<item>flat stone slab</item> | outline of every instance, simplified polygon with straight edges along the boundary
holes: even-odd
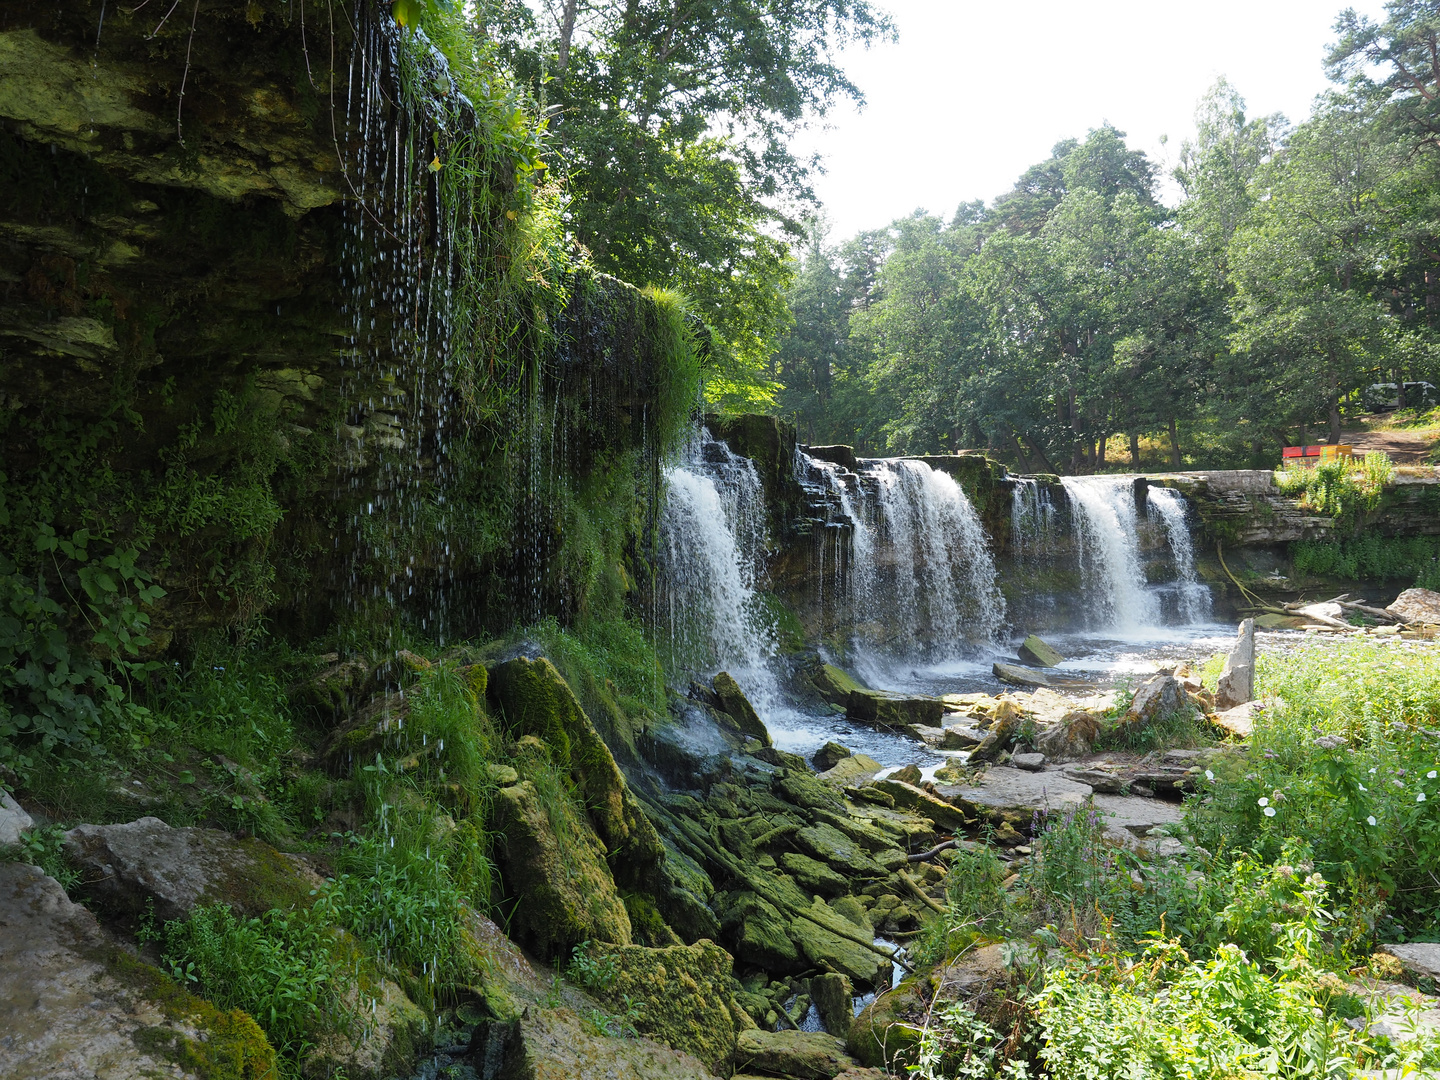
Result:
[[[1428,978],[1440,982],[1440,943],[1410,943],[1408,944],[1394,944],[1382,946],[1381,950],[1396,957],[1409,974],[1418,978]]]
[[[1147,855],[1166,855],[1179,854],[1184,846],[1173,837],[1150,837],[1150,830],[1163,826],[1175,826],[1183,823],[1183,812],[1181,806],[1158,799],[1134,797],[1110,794],[1096,794],[1093,799],[1093,806],[1102,814],[1106,836],[1119,844]]]
[[[1248,738],[1253,731],[1255,711],[1259,703],[1252,701],[1237,705],[1230,709],[1215,713],[1207,717],[1211,723],[1221,728],[1228,733],[1240,738]]]
[[[980,809],[1013,821],[1027,818],[1035,812],[1058,812],[1082,806],[1093,795],[1091,786],[1070,779],[1058,772],[1032,773],[1004,766],[989,769],[977,782],[957,785],[937,785],[936,789],[943,797],[969,803]]]

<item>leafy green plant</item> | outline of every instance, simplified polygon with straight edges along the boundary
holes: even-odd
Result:
[[[1364,514],[1378,508],[1385,486],[1393,479],[1394,467],[1388,456],[1382,452],[1370,452],[1361,459],[1343,458],[1318,463],[1312,467],[1280,470],[1275,473],[1275,484],[1283,493],[1301,496],[1302,505],[1319,513],[1327,514],[1341,523],[1352,524]]]
[[[922,1033],[916,1053],[916,1062],[908,1067],[911,1076],[920,1080],[1023,1080],[1033,1075],[1024,1057],[1012,1056],[1016,1048],[1007,1037],[999,1033],[962,1002],[949,1002],[931,1016]]]
[[[346,963],[339,941],[323,920],[304,913],[270,911],[257,918],[240,919],[224,904],[196,906],[185,920],[168,923],[163,932],[163,958],[173,978],[198,992],[220,1008],[239,1008],[253,1016],[294,1074],[306,1054],[326,1032],[349,1031],[360,1022],[356,1008],[362,994],[356,982],[356,965]]]
[[[565,972],[567,978],[585,989],[595,991],[605,991],[611,988],[619,974],[617,958],[613,955],[605,955],[597,958],[590,953],[592,943],[587,940],[575,946]]]
[[[5,848],[0,848],[0,860],[26,863],[37,866],[60,884],[67,893],[72,892],[81,882],[81,875],[64,856],[64,828],[58,825],[46,825],[33,828],[22,833],[18,844]]]

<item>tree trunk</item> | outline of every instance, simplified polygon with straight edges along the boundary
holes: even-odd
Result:
[[[1021,471],[1025,473],[1029,473],[1034,471],[1028,457],[1024,451],[1017,435],[1013,429],[1009,432],[1009,437]]]
[[[1025,440],[1031,448],[1034,454],[1044,466],[1046,471],[1052,474],[1057,474],[1058,471],[1045,453],[1041,445],[1032,436],[1026,433]]]
[[[1391,374],[1397,387],[1397,409],[1402,410],[1406,408],[1405,384],[1403,372],[1398,368]]]
[[[1330,445],[1339,445],[1341,438],[1341,422],[1338,393],[1331,396],[1329,407],[1329,434],[1328,441]]]
[[[1096,471],[1103,471],[1105,463],[1106,444],[1108,436],[1103,435],[1097,440],[1096,447]]]
[[[1177,421],[1173,416],[1169,421],[1169,434],[1171,443],[1172,455],[1172,465],[1174,469],[1179,470],[1182,466],[1182,456],[1178,436],[1178,428]]]
[[[557,78],[563,78],[568,66],[569,53],[577,15],[577,6],[578,0],[565,0],[560,29],[555,74]]]

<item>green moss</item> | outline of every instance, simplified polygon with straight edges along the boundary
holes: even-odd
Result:
[[[276,1053],[253,1018],[238,1009],[222,1010],[186,992],[165,974],[117,949],[110,954],[107,968],[120,980],[159,1005],[164,1016],[170,1021],[199,1031],[199,1039],[164,1027],[142,1028],[135,1036],[138,1048],[165,1057],[205,1080],[279,1080],[280,1068]]]

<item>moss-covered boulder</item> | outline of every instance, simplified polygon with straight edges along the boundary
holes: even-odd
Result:
[[[635,1024],[637,1030],[665,1044],[693,1055],[716,1069],[729,1059],[739,1033],[755,1026],[751,1019],[735,1000],[731,988],[733,962],[729,953],[708,940],[689,945],[658,949],[630,946],[593,945],[591,956],[614,959],[615,978],[596,995],[616,1009],[623,1009],[627,1003],[639,1002],[642,1008]]]
[[[900,781],[887,779],[877,782],[876,787],[894,797],[896,806],[911,810],[928,818],[941,828],[949,830],[958,830],[976,818],[973,810],[967,813],[967,809],[942,799],[921,788]]]
[[[856,753],[839,759],[832,767],[819,774],[821,779],[834,785],[845,786],[869,782],[885,768],[877,761],[862,753]]]
[[[927,1004],[915,979],[907,978],[894,989],[880,995],[853,1020],[846,1041],[847,1050],[864,1065],[900,1071],[904,1063],[911,1061],[921,1038],[928,1014]]]
[[[814,858],[828,864],[841,873],[852,876],[876,877],[885,875],[885,869],[868,854],[858,842],[827,821],[796,831],[795,838],[798,844]]]
[[[796,1080],[830,1080],[855,1067],[856,1062],[847,1054],[843,1040],[821,1032],[805,1032],[788,1030],[773,1032],[755,1030],[746,1032],[740,1039],[735,1051],[734,1060],[737,1069],[771,1076],[792,1078]]]
[[[849,887],[849,883],[845,877],[831,869],[828,865],[797,852],[784,852],[779,857],[779,865],[795,879],[798,885],[808,891],[828,896],[835,896],[845,892]]]
[[[865,934],[841,914],[833,910],[820,897],[815,897],[804,915],[793,919],[790,930],[800,950],[812,965],[826,971],[836,971],[847,976],[857,985],[872,987],[891,969],[891,963],[856,940]]]
[[[508,892],[516,898],[511,927],[516,938],[542,955],[556,955],[586,939],[625,945],[632,943],[630,920],[605,859],[607,848],[568,798],[552,795],[546,799],[533,781],[526,780],[495,793],[495,821],[501,840],[498,851],[500,866]]]
[[[780,797],[796,806],[809,809],[838,811],[843,809],[844,803],[834,788],[820,781],[815,775],[797,769],[788,769],[774,780],[774,789]]]
[[[104,1077],[108,1080],[136,1080],[158,1076],[212,1080],[259,1080],[279,1074],[275,1052],[253,1019],[239,1010],[220,1010],[184,991],[165,975],[115,947],[89,910],[70,901],[58,883],[33,866],[0,862],[0,1050],[0,1075],[10,1080],[47,1080],[58,1077]]]
[[[864,689],[863,684],[835,665],[821,662],[811,673],[811,678],[821,698],[836,706],[847,707],[851,692]]]
[[[766,727],[752,704],[736,680],[727,672],[719,672],[712,680],[714,691],[724,712],[742,734],[750,736],[760,741],[763,746],[772,746],[772,740]]]
[[[126,824],[78,826],[65,834],[65,855],[81,872],[86,892],[118,914],[133,918],[141,915],[151,903],[156,917],[163,921],[183,918],[197,903],[225,903],[239,914],[253,916],[272,908],[286,908],[309,903],[311,891],[324,881],[302,858],[282,853],[256,839],[240,839],[219,830],[199,828],[173,828],[156,817],[144,817]]]
[[[393,982],[383,979],[367,987],[362,995],[352,990],[354,999],[350,1003],[363,1018],[363,1023],[353,1025],[351,1030],[326,1033],[307,1056],[303,1066],[304,1075],[313,1078],[342,1076],[359,1080],[378,1080],[411,1071],[418,1054],[429,1043],[431,1018]]]
[[[491,700],[496,704],[506,730],[512,737],[535,736],[545,743],[555,764],[569,773],[596,833],[612,855],[638,877],[664,855],[659,836],[626,784],[614,758],[567,683],[549,660],[519,657],[495,666],[490,672],[488,690]]]

